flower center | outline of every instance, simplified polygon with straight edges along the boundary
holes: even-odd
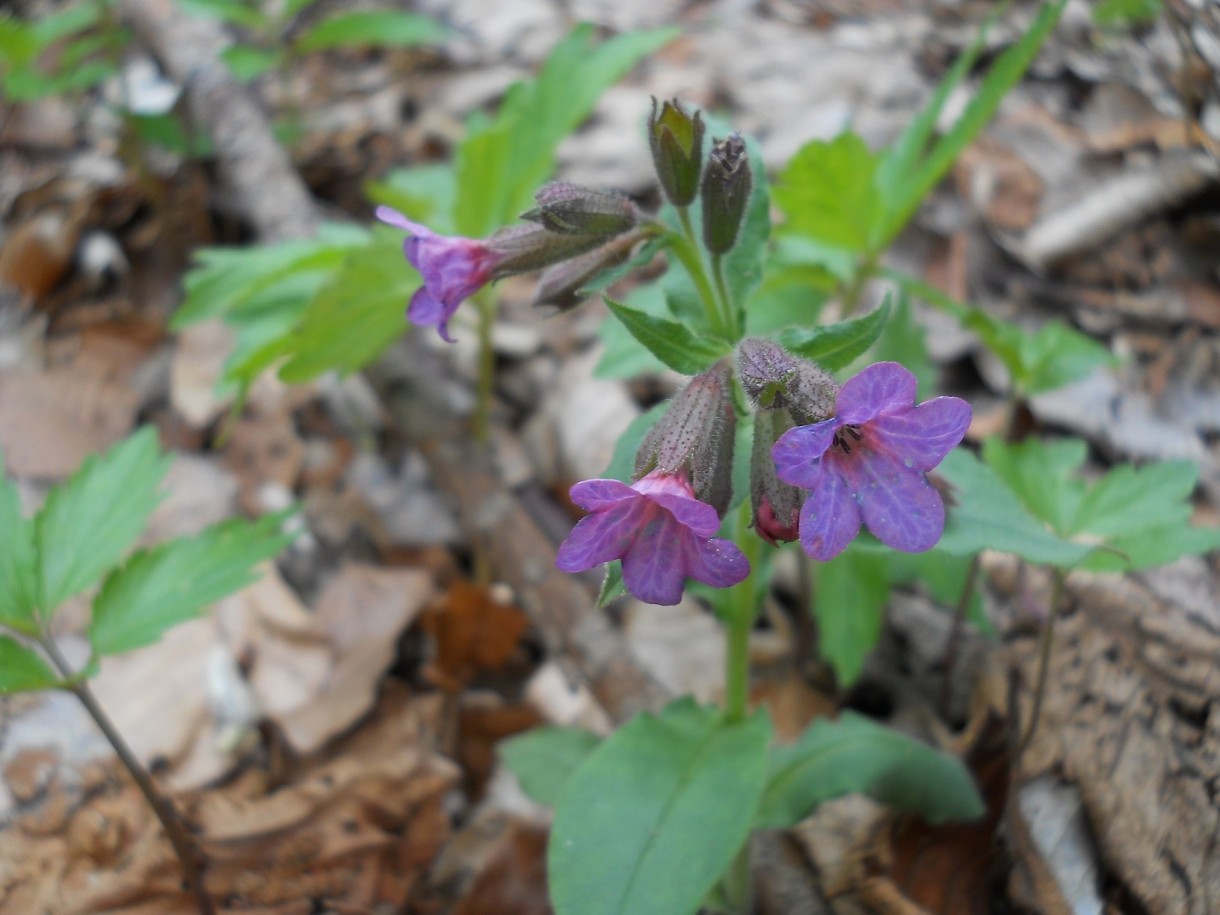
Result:
[[[858,425],[845,425],[836,432],[834,439],[832,443],[832,447],[838,447],[845,455],[850,455],[855,445],[860,442],[863,438]]]

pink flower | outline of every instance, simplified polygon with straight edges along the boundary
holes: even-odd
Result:
[[[729,540],[714,537],[721,520],[713,507],[696,499],[686,476],[654,470],[629,486],[616,480],[598,479],[580,482],[570,489],[573,502],[592,513],[577,523],[558,551],[556,566],[565,572],[578,572],[620,558],[626,590],[646,603],[672,605],[680,602],[686,577],[717,587],[729,587],[745,579],[750,571],[748,561],[738,547]]]
[[[808,491],[800,517],[799,530],[801,545],[810,557],[826,562],[843,551],[864,525],[886,545],[904,552],[921,552],[934,546],[943,532],[945,516],[942,498],[925,476],[961,441],[971,420],[970,405],[956,397],[939,397],[915,406],[916,380],[913,374],[897,363],[884,362],[870,365],[842,386],[836,398],[836,415],[829,420],[788,430],[771,449],[779,479]]]
[[[379,220],[410,232],[404,243],[404,256],[422,275],[424,284],[411,298],[407,312],[408,320],[417,325],[436,326],[442,339],[453,342],[448,332],[448,322],[461,303],[489,282],[505,256],[478,240],[439,235],[386,206],[379,206],[375,213]]]

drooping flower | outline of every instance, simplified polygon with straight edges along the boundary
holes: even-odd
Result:
[[[448,332],[448,323],[461,302],[476,292],[489,282],[503,257],[481,241],[467,238],[442,236],[386,206],[379,206],[375,213],[379,220],[407,231],[409,235],[404,242],[404,256],[422,275],[424,283],[413,295],[408,306],[407,317],[411,323],[424,326],[435,326],[443,340],[453,342]]]
[[[750,564],[739,548],[729,540],[715,537],[721,521],[714,507],[696,499],[692,488],[684,473],[666,473],[658,468],[630,485],[612,479],[583,480],[571,488],[571,500],[591,513],[578,522],[559,549],[556,564],[564,572],[579,572],[621,558],[624,584],[629,592],[646,603],[672,605],[680,602],[686,578],[691,578],[715,587],[729,587],[747,578]]]
[[[921,552],[934,546],[943,532],[945,515],[942,497],[925,476],[963,439],[972,415],[968,403],[956,397],[938,397],[915,406],[916,382],[914,374],[894,362],[873,363],[843,385],[836,398],[835,415],[824,421],[791,429],[779,438],[772,450],[779,479],[808,491],[799,524],[800,541],[807,555],[826,562],[844,550],[863,525],[886,545],[904,552]]]

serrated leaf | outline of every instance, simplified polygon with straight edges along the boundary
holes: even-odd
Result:
[[[33,523],[23,516],[18,492],[14,484],[5,477],[3,461],[0,455],[0,624],[29,635],[37,634],[38,630],[36,612],[38,593],[38,564]]]
[[[284,514],[275,514],[250,522],[239,519],[212,526],[195,536],[179,538],[137,553],[107,578],[94,601],[89,635],[95,654],[102,656],[128,651],[157,641],[168,628],[197,615],[201,608],[257,580],[256,565],[278,553],[294,537],[281,531]]]
[[[705,370],[730,351],[730,347],[722,342],[699,337],[684,324],[662,318],[658,318],[616,302],[608,297],[604,297],[605,302],[615,316],[635,338],[663,363],[678,372],[688,375],[694,375]]]
[[[986,808],[966,767],[958,760],[857,714],[845,712],[836,720],[817,720],[794,745],[773,750],[769,777],[754,825],[763,828],[788,828],[805,818],[819,803],[853,793],[861,793],[897,809],[918,813],[932,823],[978,818]]]
[[[0,694],[9,694],[18,692],[44,689],[57,686],[61,682],[43,659],[35,652],[8,635],[0,635]]]
[[[827,245],[859,253],[867,250],[874,224],[880,219],[882,202],[874,181],[878,158],[857,134],[846,132],[830,141],[814,140],[800,148],[782,172],[773,193],[775,200],[785,217],[784,231],[800,233]]]
[[[692,915],[748,836],[766,774],[766,750],[772,727],[764,712],[736,724],[726,724],[718,710],[696,706],[691,699],[681,699],[657,715],[641,714],[603,742],[569,778],[559,798],[548,853],[551,894],[557,915]]]
[[[147,426],[101,456],[90,457],[68,481],[52,490],[34,520],[36,544],[41,561],[40,608],[48,617],[68,597],[90,586],[132,547],[160,498],[158,487],[169,465],[169,458],[161,454],[155,429]]]
[[[1069,567],[1076,566],[1092,549],[1091,545],[1073,543],[1055,535],[1048,526],[1030,513],[996,472],[964,449],[958,448],[951,452],[937,468],[936,473],[952,483],[952,505],[948,507],[946,527],[936,549],[965,557],[986,548],[1012,553],[1034,563]]]
[[[828,371],[835,371],[845,367],[865,352],[880,338],[891,313],[891,307],[888,297],[881,307],[865,315],[830,325],[805,329],[791,328],[782,332],[779,341],[785,348],[798,355],[816,362]]]
[[[829,562],[813,564],[815,584],[812,611],[818,624],[820,654],[831,664],[842,687],[850,686],[859,675],[865,660],[880,636],[885,608],[890,594],[885,555],[863,548],[858,541]]]
[[[440,43],[448,37],[449,32],[443,25],[428,17],[396,10],[361,10],[334,14],[301,35],[295,43],[300,51],[316,51],[342,47],[403,47]]]
[[[505,765],[517,778],[526,794],[539,803],[554,807],[570,776],[602,742],[602,738],[588,731],[573,727],[547,727],[530,731],[499,744],[498,751]]]

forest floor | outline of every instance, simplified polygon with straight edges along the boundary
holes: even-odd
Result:
[[[99,700],[198,834],[209,860],[208,889],[224,912],[546,914],[546,810],[527,798],[495,756],[499,741],[542,723],[577,724],[599,732],[683,692],[714,702],[723,690],[723,632],[696,599],[665,609],[623,601],[604,614],[593,609],[597,583],[553,571],[554,550],[576,517],[564,496],[570,483],[602,474],[621,430],[679,381],[666,373],[626,381],[595,378],[601,303],[553,316],[531,308],[532,277],[503,282],[492,463],[452,424],[412,412],[430,398],[458,419],[472,400],[475,352],[469,328],[452,348],[416,329],[366,373],[291,386],[265,377],[234,424],[217,385],[232,338],[218,321],[168,329],[194,252],[209,245],[251,244],[264,229],[228,183],[224,136],[200,159],[159,153],[135,169],[97,92],[7,106],[0,138],[0,453],[29,507],[87,458],[151,423],[174,460],[147,542],[191,532],[220,519],[301,504],[304,528],[296,543],[252,585],[143,650],[106,659],[94,684]],[[959,915],[1017,911],[1199,915],[1220,912],[1220,567],[1213,553],[1140,574],[1069,576],[1040,729],[1013,769],[1010,722],[1029,705],[1038,651],[1036,606],[1049,584],[1003,555],[983,558],[988,635],[970,626],[946,664],[952,613],[915,588],[894,593],[880,644],[851,690],[837,689],[806,616],[775,602],[753,642],[754,702],[768,704],[780,736],[798,734],[814,717],[850,707],[921,735],[970,761],[991,809],[980,824],[928,828],[855,796],[829,803],[794,830],[761,834],[753,849],[759,912]],[[889,253],[892,262],[954,296],[1028,327],[1063,319],[1106,344],[1117,364],[1027,403],[1029,428],[1088,440],[1091,466],[1182,457],[1200,466],[1194,523],[1220,525],[1220,214],[1213,130],[1220,104],[1205,12],[1185,22],[1174,5],[1151,27],[1100,32],[1085,2],[1073,2],[1032,68]],[[290,164],[326,220],[373,221],[362,187],[397,166],[447,158],[470,113],[493,106],[579,20],[610,30],[679,25],[682,34],[605,94],[588,123],[560,146],[558,176],[656,200],[642,123],[653,95],[709,108],[757,139],[772,170],[811,138],[831,138],[848,124],[875,146],[895,138],[992,11],[988,3],[689,0],[422,0],[412,7],[448,25],[451,37],[429,50],[319,53],[250,89],[269,123],[297,99]],[[71,694],[10,696],[0,707],[0,913],[168,915],[196,911],[159,824]],[[921,309],[930,357],[976,409],[975,433],[1001,424],[1002,370],[970,334]],[[126,66],[151,73],[157,47],[157,2],[121,0],[116,9],[135,26]],[[987,34],[987,56],[1010,44],[1033,17],[1032,4],[1014,3]],[[83,659],[82,606],[58,617],[64,652]],[[282,198],[265,202],[289,225],[296,216]]]

